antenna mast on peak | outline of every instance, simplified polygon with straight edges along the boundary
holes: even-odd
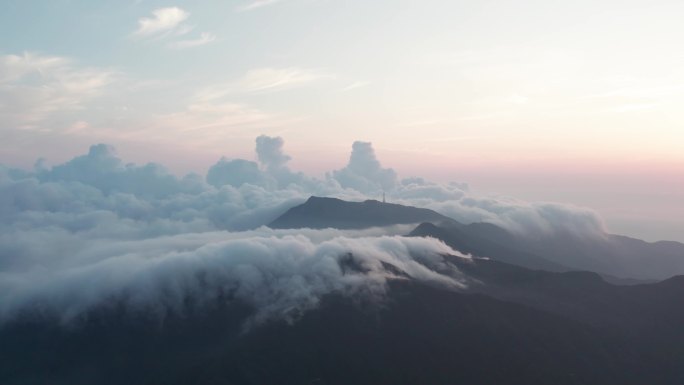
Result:
[[[385,203],[386,203],[385,194],[384,190],[383,193],[383,198],[382,202]]]

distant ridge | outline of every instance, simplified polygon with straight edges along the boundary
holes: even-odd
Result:
[[[361,229],[402,224],[420,224],[408,235],[412,236],[437,238],[459,251],[533,269],[552,271],[586,270],[596,272],[617,283],[632,284],[669,278],[675,275],[684,274],[684,244],[676,242],[662,242],[650,243],[640,240],[612,234],[577,234],[565,231],[552,232],[539,237],[529,237],[511,232],[494,224],[482,223],[463,224],[429,209],[386,203],[375,200],[368,200],[361,202],[350,202],[339,199],[312,196],[304,203],[289,210],[268,225],[273,229],[326,228],[349,229]]]
[[[662,242],[650,243],[640,240],[612,234],[586,235],[579,235],[567,232],[558,232],[535,238],[514,234],[493,224],[485,223],[477,223],[453,226],[448,223],[422,223],[408,235],[437,238],[459,251],[533,269],[552,271],[586,270],[598,273],[611,282],[622,284],[633,284],[666,279],[676,275],[684,274],[684,244],[673,242]]]
[[[475,223],[467,225],[450,226],[446,225],[437,225],[427,222],[419,224],[408,236],[432,237],[442,241],[456,250],[476,256],[492,258],[492,259],[533,269],[539,269],[558,272],[574,270],[559,263],[550,261],[525,249],[524,245],[520,245],[513,235],[504,229],[489,223]]]
[[[432,210],[382,202],[375,200],[368,200],[361,202],[349,202],[334,198],[330,198],[311,196],[306,202],[289,210],[272,222],[267,226],[277,229],[315,228],[360,229],[372,227],[402,224],[409,224],[425,222],[458,224],[457,222]]]

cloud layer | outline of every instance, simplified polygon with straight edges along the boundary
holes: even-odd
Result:
[[[256,141],[256,161],[222,158],[205,175],[189,174],[180,179],[158,164],[135,165],[123,162],[112,147],[103,144],[93,145],[87,153],[50,168],[40,161],[32,171],[0,167],[0,320],[7,320],[19,314],[47,314],[69,321],[115,297],[134,309],[152,309],[156,312],[181,311],[183,300],[188,297],[204,302],[226,293],[257,308],[256,321],[280,316],[290,319],[317,304],[321,297],[330,292],[382,294],[386,279],[394,274],[386,269],[390,264],[414,279],[457,288],[463,286],[463,277],[456,271],[442,272],[441,255],[457,253],[436,240],[398,237],[409,232],[411,227],[349,232],[333,230],[276,231],[261,227],[312,195],[361,200],[379,196],[384,190],[391,201],[431,208],[463,222],[489,221],[530,236],[557,231],[600,236],[604,232],[599,218],[590,211],[560,204],[523,202],[508,199],[473,196],[462,183],[440,184],[417,178],[399,179],[395,171],[381,166],[370,143],[354,142],[349,165],[320,179],[290,170],[282,138],[260,136]],[[345,268],[344,258],[353,258],[353,270]]]
[[[181,313],[188,298],[195,303],[212,303],[218,300],[239,300],[255,307],[257,311],[252,321],[258,322],[273,318],[293,320],[304,311],[316,306],[322,297],[330,292],[365,295],[381,299],[388,278],[395,277],[390,265],[414,279],[457,289],[464,286],[457,271],[445,275],[433,271],[444,264],[441,255],[455,252],[440,242],[428,239],[381,236],[370,238],[335,237],[317,242],[311,239],[331,237],[322,230],[311,236],[277,233],[266,228],[254,233],[232,238],[221,232],[196,233],[121,242],[104,240],[64,257],[54,267],[6,271],[0,280],[0,321],[5,321],[22,312],[28,315],[38,314],[58,318],[65,323],[86,315],[89,310],[106,307],[108,303],[125,304],[128,311],[161,314],[171,311]]]

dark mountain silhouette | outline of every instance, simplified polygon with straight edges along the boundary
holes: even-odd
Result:
[[[610,283],[599,274],[587,271],[555,272],[528,269],[518,266],[491,260],[475,258],[471,259],[454,256],[448,256],[449,261],[474,280],[469,287],[469,291],[485,294],[502,300],[523,304],[572,318],[576,320],[595,325],[605,325],[615,328],[630,328],[641,333],[649,333],[654,321],[663,326],[673,319],[684,320],[684,308],[673,306],[679,296],[684,295],[684,276],[677,276],[661,282],[645,284],[618,285]],[[675,324],[670,324],[671,329],[666,332],[666,336],[677,334],[684,335],[676,331],[680,327]]]
[[[587,265],[600,267],[625,255],[627,267],[638,254],[652,263],[676,263],[681,244],[673,242],[648,243],[630,238],[602,234],[592,239],[557,233],[535,239],[524,238],[489,223],[464,225],[429,210],[372,201],[353,202],[313,197],[303,205],[292,209],[272,223],[273,227],[358,228],[424,221],[410,235],[438,237],[460,251],[487,258],[444,255],[438,272],[466,277],[467,287],[460,291],[417,281],[399,267],[383,262],[382,267],[391,278],[384,298],[333,294],[323,297],[319,305],[294,322],[272,321],[245,329],[245,323],[256,310],[222,292],[215,303],[199,305],[189,296],[182,312],[161,313],[130,309],[116,298],[67,325],[36,310],[0,326],[0,384],[253,384],[635,384],[672,385],[684,383],[684,276],[676,276],[659,282],[644,284],[587,271],[566,271],[573,267]],[[337,259],[342,274],[365,274],[364,268],[351,254]]]
[[[362,229],[371,227],[428,222],[440,223],[445,222],[455,222],[451,219],[428,209],[385,203],[374,200],[368,200],[361,202],[349,202],[334,198],[325,198],[312,196],[304,203],[289,210],[268,225],[269,227],[279,229],[292,228],[315,228]]]
[[[171,314],[161,319],[111,306],[95,311],[75,324],[66,326],[31,315],[0,328],[0,384],[27,384],[351,384],[681,384],[684,379],[684,341],[682,297],[684,293],[684,276],[649,285],[611,286],[594,273],[582,272],[558,273],[532,270],[491,260],[473,260],[444,255],[446,265],[456,266],[472,278],[469,291],[459,292],[414,281],[394,265],[385,268],[397,277],[390,284],[386,298],[382,302],[331,295],[293,324],[275,321],[244,331],[242,324],[253,311],[248,305],[224,299],[207,308],[194,307],[189,297],[184,315]],[[346,259],[341,259],[345,269],[358,269]]]
[[[684,244],[678,242],[662,241],[653,243],[620,235],[608,234],[598,234],[594,236],[585,236],[569,233],[555,233],[530,242],[523,237],[519,238],[519,243],[528,244],[530,252],[542,255],[547,259],[557,262],[561,261],[570,267],[610,274],[616,276],[643,279],[660,280],[684,273]]]

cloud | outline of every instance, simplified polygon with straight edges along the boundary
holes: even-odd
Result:
[[[53,56],[45,56],[26,52],[22,55],[6,55],[0,56],[0,83],[7,83],[19,80],[32,73],[42,74],[46,71],[51,71],[55,69],[67,67],[70,63],[66,58]]]
[[[278,3],[282,0],[253,0],[237,8],[238,11],[249,11]]]
[[[177,7],[167,7],[153,10],[152,13],[152,17],[143,17],[138,20],[138,28],[134,33],[135,35],[142,36],[149,36],[171,31],[177,27],[191,15],[182,9]]]
[[[184,49],[196,47],[208,44],[216,40],[216,36],[213,34],[207,32],[203,32],[198,38],[193,39],[181,40],[169,43],[169,47],[175,49]]]
[[[383,168],[369,142],[355,142],[348,166],[319,179],[289,169],[283,138],[260,136],[256,142],[255,154],[258,161],[222,158],[205,175],[191,174],[179,178],[157,163],[137,165],[124,162],[110,145],[92,145],[87,153],[51,167],[39,161],[33,170],[21,170],[0,166],[0,320],[6,321],[23,314],[57,317],[66,322],[85,316],[91,310],[122,303],[130,312],[160,314],[171,311],[182,312],[187,298],[202,303],[228,297],[251,304],[255,309],[254,323],[274,318],[295,319],[329,293],[381,298],[389,278],[397,279],[397,271],[413,279],[459,289],[468,281],[458,270],[446,269],[442,255],[457,253],[435,239],[403,238],[410,226],[359,231],[321,230],[273,230],[263,227],[288,209],[305,201],[311,194],[360,201],[384,187],[391,202],[430,208],[466,223],[484,221],[498,224],[523,235],[536,237],[559,231],[583,235],[604,234],[600,218],[589,210],[553,203],[532,203],[497,197],[483,197],[472,194],[462,183],[441,184],[418,178],[399,179],[393,169]]]
[[[63,115],[68,112],[84,109],[88,101],[102,94],[105,88],[115,82],[119,75],[116,71],[106,69],[85,67],[77,65],[67,58],[56,56],[48,56],[26,52],[22,55],[8,55],[0,56],[0,123],[6,128],[36,128],[40,123],[48,118]]]
[[[283,90],[302,86],[329,76],[314,70],[303,69],[294,67],[288,68],[261,68],[249,70],[242,79],[238,81],[240,88],[248,92],[259,92]]]
[[[351,156],[348,164],[345,168],[332,172],[333,178],[337,180],[342,187],[349,188],[364,192],[371,193],[384,190],[386,191],[390,190],[395,186],[397,178],[396,172],[390,168],[382,168],[380,163],[377,159],[371,143],[365,142],[357,141],[353,143]]]
[[[39,314],[69,322],[95,309],[123,303],[130,313],[161,314],[168,312],[181,312],[188,298],[199,304],[214,302],[222,296],[249,304],[257,309],[253,323],[278,318],[293,321],[303,312],[316,306],[324,295],[334,292],[346,295],[381,297],[386,290],[386,282],[399,271],[414,279],[457,289],[465,287],[463,277],[454,268],[448,274],[436,272],[444,267],[443,254],[458,254],[442,243],[432,239],[381,236],[370,238],[336,237],[317,242],[303,235],[276,235],[273,230],[262,229],[260,235],[243,235],[233,239],[222,233],[185,234],[169,237],[122,242],[101,240],[96,247],[61,258],[59,265],[49,269],[36,268],[5,272],[0,278],[0,321],[7,321],[19,314]]]
[[[156,9],[152,12],[153,17],[143,17],[138,20],[138,28],[133,34],[134,37],[156,40],[166,39],[172,37],[184,36],[193,31],[195,27],[187,24],[181,24],[190,17],[190,13],[178,7],[167,7]],[[166,43],[166,46],[171,49],[179,50],[202,46],[214,42],[218,38],[214,34],[207,32],[201,32],[198,37],[174,40]]]
[[[230,160],[226,158],[222,158],[219,162],[212,166],[208,171],[207,178],[207,182],[215,187],[219,187],[227,185],[238,187],[246,183],[266,188],[272,188],[276,186],[275,180],[267,174],[261,171],[257,163],[242,159],[238,159]]]
[[[217,187],[228,185],[238,187],[244,183],[248,183],[268,189],[280,189],[296,191],[304,195],[308,192],[324,192],[329,185],[324,182],[307,176],[300,172],[293,172],[286,166],[291,157],[283,152],[284,141],[279,137],[270,137],[262,135],[256,138],[256,153],[259,163],[240,159],[230,159],[224,158],[210,168],[207,177],[207,182]],[[331,188],[339,189],[338,185]]]
[[[284,142],[282,138],[278,137],[270,137],[263,135],[256,138],[256,151],[259,162],[269,169],[279,169],[285,167],[287,163],[291,158],[291,157],[283,153],[283,148]]]
[[[168,139],[168,132],[170,128],[174,129],[174,139],[182,141],[187,140],[192,141],[196,146],[213,145],[232,138],[236,135],[249,135],[255,128],[271,127],[278,124],[277,119],[259,109],[245,104],[226,101],[192,101],[187,107],[180,111],[156,116],[151,123],[142,128],[137,134],[144,138],[163,141]]]
[[[406,178],[399,181],[394,170],[382,166],[376,157],[371,143],[355,141],[349,163],[345,168],[329,173],[323,180],[290,170],[287,164],[290,158],[283,150],[284,144],[282,138],[261,136],[257,139],[256,154],[259,162],[224,158],[211,167],[205,177],[193,173],[179,179],[159,164],[136,165],[124,163],[111,147],[102,144],[92,146],[87,154],[76,157],[68,162],[48,168],[39,163],[39,169],[28,171],[0,168],[0,190],[4,199],[0,200],[0,210],[4,224],[9,226],[26,221],[30,228],[40,212],[46,214],[43,224],[70,227],[76,226],[72,221],[96,212],[109,212],[123,219],[154,221],[182,221],[166,228],[170,233],[193,224],[199,232],[209,229],[242,229],[264,225],[291,206],[302,202],[312,195],[339,197],[343,199],[361,200],[376,196],[385,187],[388,198],[394,202],[430,208],[465,223],[491,222],[520,233],[538,234],[551,231],[572,231],[578,233],[604,233],[604,226],[599,216],[590,210],[556,203],[531,203],[504,197],[480,196],[470,193],[465,183],[440,184],[420,178]]]
[[[370,82],[364,81],[357,81],[352,83],[341,89],[342,92],[352,91],[353,90],[366,87],[370,85]]]
[[[258,93],[263,93],[280,91],[307,86],[323,79],[333,77],[318,70],[291,67],[289,68],[261,68],[248,70],[244,75],[232,80],[224,82],[219,82],[199,89],[193,96],[193,101],[198,104],[211,103],[215,103],[226,100],[230,96]]]

